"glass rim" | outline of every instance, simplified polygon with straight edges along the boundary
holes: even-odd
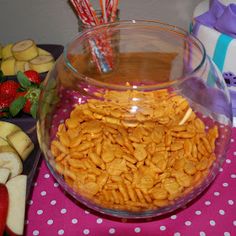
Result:
[[[109,88],[120,90],[125,90],[129,89],[138,90],[144,90],[162,89],[172,85],[174,85],[182,81],[196,73],[204,65],[206,58],[206,53],[205,48],[201,41],[193,35],[180,27],[166,23],[156,20],[136,20],[123,20],[99,25],[88,28],[83,31],[78,33],[70,42],[65,45],[63,53],[64,60],[66,65],[71,72],[77,77],[83,80],[87,83],[94,86],[98,87]],[[187,73],[184,74],[184,76],[178,77],[176,79],[165,82],[156,83],[151,85],[124,85],[112,84],[108,82],[103,82],[79,72],[71,63],[67,56],[69,46],[76,40],[81,39],[87,35],[91,32],[98,30],[106,29],[109,27],[115,27],[118,29],[124,29],[131,26],[138,27],[151,27],[157,29],[161,31],[168,31],[169,33],[177,35],[177,37],[182,37],[187,42],[192,42],[192,45],[200,51],[202,56],[199,63],[192,69]]]

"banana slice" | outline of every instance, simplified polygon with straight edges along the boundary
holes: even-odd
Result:
[[[48,71],[53,67],[54,63],[54,58],[50,55],[41,55],[29,61],[29,65],[30,69],[37,71],[39,73],[47,72]]]
[[[8,58],[2,61],[1,65],[1,69],[4,75],[7,76],[15,75],[15,58],[11,57],[9,58]]]
[[[23,161],[27,159],[27,158],[34,148],[34,145],[30,138],[25,132],[21,130],[18,130],[8,135],[7,138],[8,143],[15,149]]]
[[[1,146],[0,149],[0,167],[2,168],[6,168],[10,170],[10,178],[11,178],[18,175],[22,173],[23,169],[23,165],[21,159],[14,149],[9,146]]]
[[[20,61],[16,60],[15,65],[15,73],[16,75],[18,71],[24,72],[25,70],[25,64],[28,62],[24,61]]]
[[[25,61],[31,60],[31,59],[35,58],[38,54],[37,46],[36,45],[33,40],[29,39],[21,41],[20,41],[16,43],[12,46],[12,53],[16,60]]]
[[[10,134],[15,132],[19,130],[21,130],[21,128],[17,125],[10,122],[4,121],[0,121],[0,136],[1,138],[6,140],[6,137]]]
[[[12,51],[13,44],[9,43],[11,44],[8,44],[3,47],[2,48],[2,59],[4,60],[13,56]]]
[[[38,47],[37,50],[38,48],[38,53],[39,57],[41,55],[47,55],[51,56],[53,55],[49,52],[43,49]]]

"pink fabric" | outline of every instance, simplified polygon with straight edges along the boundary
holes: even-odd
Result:
[[[112,220],[106,217],[92,213],[89,210],[77,205],[68,197],[67,198],[54,179],[43,161],[34,185],[33,193],[31,198],[28,202],[28,206],[25,235],[41,235],[45,236],[49,235],[82,236],[86,235],[93,236],[106,236],[110,235],[119,236],[156,236],[160,235],[165,236],[178,236],[189,235],[193,236],[216,235],[232,236],[236,235],[236,148],[235,144],[236,136],[236,128],[234,128],[232,134],[231,143],[226,160],[220,173],[215,181],[205,193],[201,197],[194,201],[187,207],[164,217],[161,217],[149,222],[132,222],[126,223],[116,220]]]

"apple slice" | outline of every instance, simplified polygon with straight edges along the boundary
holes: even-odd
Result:
[[[18,154],[17,153],[12,147],[8,146],[0,146],[0,167],[6,168],[10,170],[10,178],[14,177],[17,175],[21,174],[23,170],[23,166],[22,161]]]
[[[7,140],[10,145],[15,149],[20,156],[22,160],[26,160],[27,158],[34,148],[34,145],[30,138],[24,131],[20,130],[15,130],[17,131],[13,132],[7,136]]]
[[[26,196],[27,176],[25,175],[19,175],[9,180],[6,184],[9,196],[9,206],[6,224],[6,231],[11,235],[23,235],[24,231],[25,208],[26,204]]]
[[[0,183],[0,235],[3,235],[5,228],[6,222],[8,211],[9,199],[7,187],[3,184]]]
[[[10,175],[10,170],[6,168],[0,168],[0,183],[5,184],[7,181]]]

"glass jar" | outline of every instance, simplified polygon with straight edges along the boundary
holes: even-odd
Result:
[[[229,94],[222,76],[206,54],[203,45],[195,38],[179,28],[161,22],[132,20],[99,26],[84,31],[76,36],[65,48],[64,52],[56,62],[55,66],[45,79],[45,86],[40,99],[37,128],[40,145],[48,167],[63,189],[79,202],[101,213],[124,218],[144,218],[162,215],[184,206],[203,192],[215,178],[224,160],[231,135],[232,112]],[[104,62],[110,65],[109,71],[102,71],[100,66],[104,66]],[[119,31],[119,40],[115,39]],[[115,50],[119,42],[119,51]]]

